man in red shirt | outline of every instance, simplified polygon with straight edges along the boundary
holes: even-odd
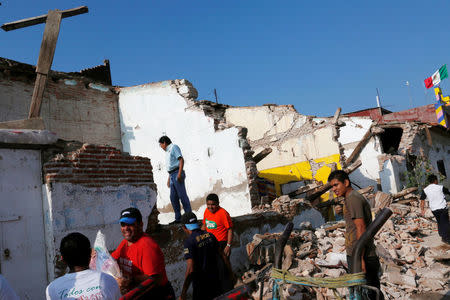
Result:
[[[126,209],[121,212],[120,219],[121,231],[124,238],[115,251],[111,254],[114,259],[116,259],[122,272],[123,278],[119,279],[118,282],[122,293],[126,293],[147,279],[151,277],[155,280],[156,286],[144,295],[156,299],[175,299],[173,288],[167,278],[165,267],[164,256],[158,244],[149,236],[143,232],[143,227],[142,216],[139,210],[131,207]]]
[[[228,212],[224,209],[220,207],[219,203],[219,199],[217,195],[211,192],[206,198],[207,209],[205,210],[204,215],[202,229],[213,234],[215,236],[219,243],[220,248],[222,249],[226,257],[229,258],[231,251],[231,244],[233,235],[231,218]]]

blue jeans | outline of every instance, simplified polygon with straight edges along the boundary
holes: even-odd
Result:
[[[170,174],[170,197],[171,203],[175,213],[175,221],[180,221],[181,217],[180,208],[180,201],[183,206],[184,212],[191,212],[191,208],[189,199],[186,192],[185,185],[185,174],[183,170],[181,174],[181,179],[179,182],[177,179],[178,172],[174,172]]]

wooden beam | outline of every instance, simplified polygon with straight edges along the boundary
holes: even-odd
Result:
[[[304,199],[311,202],[315,199],[319,197],[330,189],[331,189],[331,185],[328,181],[325,185],[319,187],[316,192],[315,192]],[[350,174],[351,173],[362,165],[362,161],[358,160],[347,168],[343,170],[348,174]]]
[[[335,113],[333,118],[332,123],[336,125],[338,124],[338,122],[340,115],[341,111],[341,107],[338,107],[338,108]]]
[[[272,148],[266,148],[264,149],[253,157],[253,159],[256,165],[258,163],[266,157],[272,152]]]
[[[303,186],[296,190],[288,194],[289,196],[289,197],[293,198],[297,196],[308,192],[318,188],[319,187],[323,185],[323,183],[321,182],[316,182]]]
[[[41,74],[38,73],[36,79],[32,97],[28,118],[36,118],[40,116],[40,111],[44,92],[47,80],[47,75]]]
[[[411,187],[403,190],[398,193],[394,194],[392,194],[393,200],[403,197],[409,194],[417,191],[419,189],[416,187]]]
[[[20,20],[8,23],[3,24],[1,27],[4,31],[8,31],[22,28],[39,24],[44,23],[46,22],[47,18],[48,15],[43,15],[35,17]],[[83,6],[79,7],[66,10],[61,11],[57,10],[61,13],[61,18],[65,18],[86,13],[88,12],[88,7],[86,6]]]
[[[55,50],[60,28],[61,16],[61,12],[52,9],[48,14],[40,51],[36,69],[37,75],[33,92],[30,109],[28,117],[31,118],[39,117],[42,100],[47,80],[47,75],[50,70],[54,56]]]
[[[45,126],[43,120],[40,118],[34,118],[30,119],[18,120],[14,121],[0,122],[0,129],[28,129],[45,130]]]
[[[54,10],[50,10],[47,19],[42,41],[37,65],[36,68],[36,72],[38,73],[47,75],[50,70],[54,56],[60,28],[61,18],[62,17],[61,12]]]

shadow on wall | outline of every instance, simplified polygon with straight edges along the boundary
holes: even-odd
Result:
[[[376,191],[380,189],[378,185],[377,181],[364,175],[361,171],[360,169],[357,169],[349,175],[351,182],[357,185],[353,187],[358,189],[363,188],[370,186],[373,186],[375,190]]]
[[[139,124],[134,127],[129,126],[125,126],[123,120],[123,114],[121,109],[120,109],[119,110],[119,114],[120,126],[122,141],[123,151],[128,152],[132,151],[131,150],[130,140],[135,140],[135,136],[134,131],[135,130],[139,129]],[[120,105],[119,104],[119,109],[120,107]]]

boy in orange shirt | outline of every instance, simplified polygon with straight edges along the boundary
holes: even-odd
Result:
[[[224,209],[220,207],[219,203],[219,199],[217,195],[211,192],[206,198],[207,208],[204,213],[202,229],[213,234],[215,236],[219,243],[220,248],[222,249],[226,257],[229,258],[231,251],[231,244],[233,235],[232,228],[232,223],[231,218],[228,212]]]

